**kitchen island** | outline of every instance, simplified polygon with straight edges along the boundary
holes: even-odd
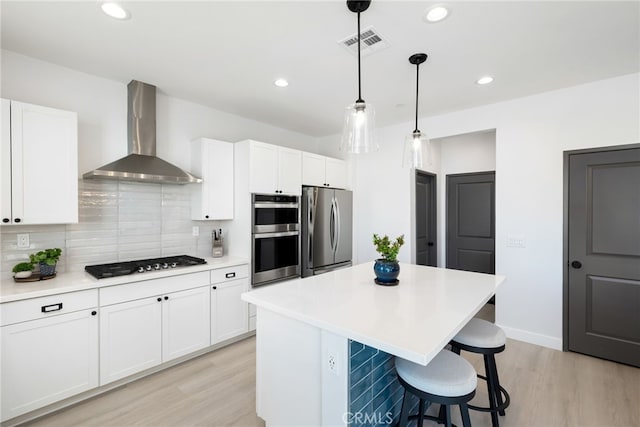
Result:
[[[387,287],[374,284],[373,263],[366,263],[333,272],[265,287],[243,294],[244,301],[257,305],[257,413],[269,425],[334,425],[387,424],[398,415],[402,392],[393,367],[393,355],[426,365],[485,304],[505,279],[501,276],[406,264],[401,264],[400,285]]]

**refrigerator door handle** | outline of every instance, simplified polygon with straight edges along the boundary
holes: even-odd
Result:
[[[332,252],[335,252],[335,218],[334,201],[332,198],[330,209],[330,216],[329,221],[330,219],[329,230],[330,246],[332,250]]]
[[[340,240],[341,232],[341,216],[339,202],[337,198],[334,198],[336,222],[336,236],[335,243],[334,254],[337,253]]]
[[[313,268],[314,267],[313,258],[313,249],[314,231],[315,211],[316,207],[315,200],[316,200],[315,196],[314,191],[307,191],[307,203],[308,209],[306,221],[307,221],[307,227],[308,231],[307,236],[307,249],[308,265]]]

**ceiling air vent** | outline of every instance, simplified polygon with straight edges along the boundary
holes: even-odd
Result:
[[[372,25],[361,30],[361,55],[366,56],[389,47],[389,44]],[[337,42],[353,54],[357,56],[357,32]]]

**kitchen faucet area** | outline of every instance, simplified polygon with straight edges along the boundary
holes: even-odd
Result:
[[[71,2],[0,2],[0,426],[124,426],[353,427],[435,425],[472,427],[640,426],[640,275],[640,3],[636,1],[493,2],[358,0]]]

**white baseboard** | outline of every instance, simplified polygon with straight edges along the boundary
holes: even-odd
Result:
[[[524,330],[503,326],[505,325],[498,325],[504,330],[508,338],[533,344],[553,349],[562,351],[562,339],[555,337],[536,333]]]

